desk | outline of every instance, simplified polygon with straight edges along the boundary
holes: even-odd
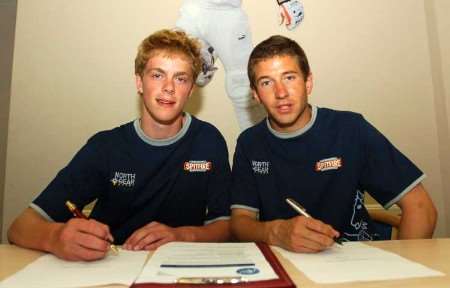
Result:
[[[418,240],[401,240],[370,242],[369,244],[376,247],[390,251],[416,262],[421,263],[429,267],[441,271],[447,275],[443,277],[416,278],[401,280],[380,281],[351,283],[351,287],[355,288],[404,287],[412,288],[419,287],[425,287],[429,288],[440,287],[450,287],[450,238],[444,239]],[[17,271],[22,267],[39,257],[42,253],[35,251],[24,249],[11,245],[0,245],[0,281]],[[343,284],[336,284],[320,285],[313,282],[307,278],[288,261],[277,255],[288,273],[299,288],[313,288],[317,287],[338,288],[349,287],[349,283]],[[124,287],[126,286],[107,286],[109,287]]]

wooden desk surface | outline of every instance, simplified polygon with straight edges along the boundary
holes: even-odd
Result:
[[[353,288],[403,287],[413,288],[418,287],[425,287],[429,288],[440,287],[450,287],[450,238],[443,239],[419,240],[404,240],[384,241],[370,242],[369,244],[395,253],[413,261],[421,263],[431,268],[447,274],[442,277],[412,278],[401,280],[378,281],[366,282],[357,282],[341,284],[331,284],[323,285],[317,284],[305,277],[303,273],[299,271],[288,261],[278,255],[281,262],[293,280],[299,288],[327,287],[332,288],[352,287]],[[24,249],[11,245],[0,245],[0,281],[39,257],[42,253],[35,251]],[[118,285],[106,287],[126,287]]]

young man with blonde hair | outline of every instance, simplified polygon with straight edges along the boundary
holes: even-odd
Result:
[[[111,240],[129,250],[154,249],[163,244],[172,241],[226,241],[229,237],[229,198],[228,193],[230,174],[226,144],[221,134],[215,127],[182,111],[194,88],[194,80],[200,71],[199,44],[181,31],[161,30],[144,39],[139,48],[135,63],[136,86],[142,102],[142,109],[140,118],[111,130],[99,132],[88,140],[86,144],[48,186],[13,223],[8,232],[9,241],[20,246],[50,252],[61,258],[69,260],[93,260],[103,258],[106,254]],[[81,208],[97,199],[89,220],[74,218],[64,205],[68,199]]]

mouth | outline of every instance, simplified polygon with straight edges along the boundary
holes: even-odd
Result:
[[[159,98],[155,100],[157,101],[157,103],[163,106],[171,106],[175,104],[175,101],[167,99]]]
[[[289,103],[284,103],[276,105],[276,107],[275,107],[278,112],[284,114],[284,113],[288,113],[292,111],[292,107],[293,105]]]

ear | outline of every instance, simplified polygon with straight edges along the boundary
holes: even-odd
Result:
[[[194,83],[191,88],[189,93],[188,98],[189,99],[194,92],[197,86],[195,83]]]
[[[261,104],[261,101],[258,94],[257,93],[256,89],[251,89],[252,95],[255,100],[259,103]]]
[[[310,95],[312,91],[313,87],[313,77],[312,73],[309,73],[309,74],[307,78],[305,83],[307,95]]]
[[[143,83],[142,78],[139,74],[135,74],[135,78],[136,86],[138,94],[142,95],[143,93]]]

